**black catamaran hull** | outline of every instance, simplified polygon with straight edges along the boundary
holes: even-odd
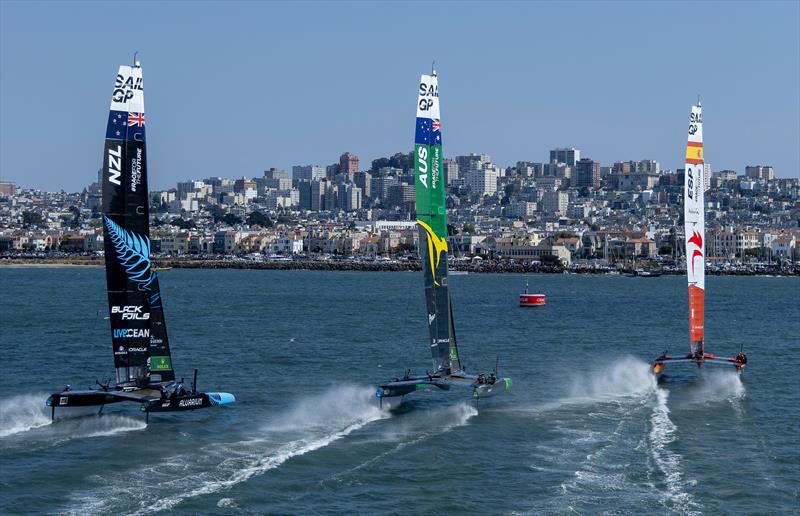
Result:
[[[98,407],[120,402],[132,402],[139,403],[143,412],[174,412],[201,409],[235,402],[235,398],[232,394],[219,392],[185,392],[178,394],[169,394],[167,390],[159,388],[145,388],[134,390],[115,389],[103,390],[67,391],[51,395],[46,401],[46,405],[51,408],[51,416],[55,418],[55,409]]]
[[[505,392],[511,388],[513,381],[509,378],[500,378],[488,379],[483,375],[464,375],[406,377],[380,385],[376,391],[375,395],[382,403],[385,398],[402,397],[417,391],[424,390],[434,387],[443,390],[449,390],[453,387],[472,389],[472,397],[476,399],[492,397]]]

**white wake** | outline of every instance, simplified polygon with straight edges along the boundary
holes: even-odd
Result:
[[[122,473],[103,482],[102,486],[76,497],[76,504],[67,511],[74,514],[92,514],[129,512],[133,514],[146,514],[173,509],[188,499],[221,492],[280,466],[290,459],[315,451],[339,440],[369,423],[390,416],[389,412],[380,410],[374,400],[373,387],[336,387],[324,394],[304,397],[288,410],[260,428],[253,438],[236,442],[205,445],[193,454],[181,454],[161,459],[155,464]],[[225,506],[236,503],[226,497],[219,501]]]
[[[0,439],[51,424],[49,409],[44,405],[47,394],[28,394],[14,396],[0,401]]]
[[[656,402],[651,417],[651,430],[649,436],[650,441],[651,455],[659,469],[663,473],[666,490],[662,503],[667,507],[671,506],[682,513],[699,514],[699,506],[688,492],[684,491],[684,486],[693,484],[694,482],[683,480],[682,459],[680,455],[670,450],[669,445],[675,441],[676,426],[669,417],[669,410],[667,402],[669,392],[659,388],[656,392]]]

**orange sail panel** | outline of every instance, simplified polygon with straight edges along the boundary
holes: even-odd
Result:
[[[702,342],[704,339],[704,290],[694,285],[690,285],[688,290],[689,294],[689,314],[690,336],[691,342]]]

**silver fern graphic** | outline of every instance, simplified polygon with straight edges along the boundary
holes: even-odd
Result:
[[[125,270],[129,280],[138,284],[141,289],[148,290],[150,285],[155,279],[157,275],[150,269],[150,242],[148,237],[138,235],[121,227],[111,219],[104,215],[104,219],[110,240],[116,252],[118,260]]]

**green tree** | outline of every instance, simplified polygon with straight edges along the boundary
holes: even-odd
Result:
[[[24,226],[38,225],[42,224],[43,219],[41,215],[37,212],[31,211],[23,211],[22,216]]]
[[[544,254],[539,257],[540,261],[543,265],[561,265],[560,259],[556,255]]]
[[[241,218],[231,213],[227,213],[222,217],[222,221],[226,224],[231,225],[239,224],[243,221],[242,220]]]
[[[225,213],[219,206],[215,205],[210,205],[209,211],[214,223],[218,223],[224,219]]]
[[[474,235],[476,231],[474,225],[472,224],[467,224],[465,223],[462,227],[462,231],[467,234]]]
[[[251,226],[256,225],[264,227],[273,227],[273,223],[270,218],[265,215],[259,211],[256,210],[249,214],[246,220],[246,223]]]
[[[186,220],[182,218],[175,218],[171,223],[171,225],[178,227],[182,229],[192,229],[196,227],[195,221],[191,220]]]

